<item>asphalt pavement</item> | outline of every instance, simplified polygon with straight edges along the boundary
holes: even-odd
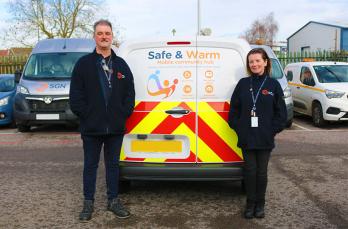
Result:
[[[111,213],[106,210],[106,190],[104,178],[104,165],[100,163],[94,212],[92,221],[83,224],[78,221],[78,214],[82,207],[82,180],[83,154],[79,133],[59,126],[50,126],[33,129],[30,133],[19,133],[14,129],[0,126],[0,228],[202,228],[348,228],[348,146],[348,123],[335,123],[323,128],[316,128],[311,125],[310,119],[301,116],[296,118],[293,126],[276,136],[276,147],[272,153],[269,168],[269,181],[267,193],[266,218],[246,220],[241,217],[246,197],[241,188],[240,182],[178,182],[142,181],[132,182],[131,191],[119,195],[133,215],[127,220],[118,219]]]

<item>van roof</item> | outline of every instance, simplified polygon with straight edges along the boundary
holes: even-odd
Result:
[[[277,58],[271,47],[264,45],[251,45],[251,47],[252,49],[257,48],[263,48],[266,52],[269,58]]]
[[[197,43],[199,47],[207,46],[212,47],[220,47],[233,48],[242,52],[246,52],[245,56],[250,49],[250,45],[243,39],[235,38],[228,38],[226,37],[222,38],[207,36],[188,36],[184,37],[163,37],[151,38],[135,40],[128,40],[122,43],[119,48],[118,53],[121,56],[130,50],[148,48],[164,47],[183,46],[190,47],[195,47]]]
[[[93,39],[71,38],[64,38],[60,39],[47,39],[39,41],[34,48],[32,52],[32,54],[37,53],[44,53],[75,52],[84,52],[88,53],[93,51],[95,47],[95,43]]]

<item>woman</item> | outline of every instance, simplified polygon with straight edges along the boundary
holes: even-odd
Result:
[[[247,202],[244,217],[248,219],[255,217],[260,218],[265,217],[264,209],[265,201],[265,195],[267,183],[267,167],[271,152],[274,147],[274,136],[285,128],[287,114],[285,103],[283,97],[283,91],[277,80],[270,78],[271,66],[271,62],[266,52],[261,48],[255,48],[250,51],[247,56],[247,70],[249,77],[242,78],[238,83],[231,98],[229,117],[229,124],[236,132],[238,136],[238,145],[242,150],[245,163],[244,170],[244,179],[247,196]]]

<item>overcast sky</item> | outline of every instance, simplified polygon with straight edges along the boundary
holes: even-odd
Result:
[[[278,22],[279,30],[276,41],[286,41],[286,39],[309,21],[317,21],[325,23],[344,23],[348,26],[348,0],[293,0],[289,1],[269,0],[200,0],[201,10],[201,28],[208,27],[212,29],[212,36],[227,36],[238,37],[251,25],[254,20],[264,17],[273,11],[275,20]],[[173,28],[177,31],[176,35],[180,36],[191,35],[195,35],[197,31],[197,0],[106,0],[105,8],[110,12],[100,17],[109,18],[115,25],[119,25],[122,37],[122,39],[134,39],[155,36],[170,36]],[[9,16],[6,7],[7,0],[0,0],[0,31],[7,26],[6,20]]]

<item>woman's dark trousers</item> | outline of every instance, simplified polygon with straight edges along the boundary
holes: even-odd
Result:
[[[265,196],[267,184],[267,171],[268,163],[270,156],[271,150],[247,150],[243,149],[243,155],[245,163],[244,172],[244,177],[245,187],[247,195],[247,204],[255,204],[264,205],[265,201]]]

